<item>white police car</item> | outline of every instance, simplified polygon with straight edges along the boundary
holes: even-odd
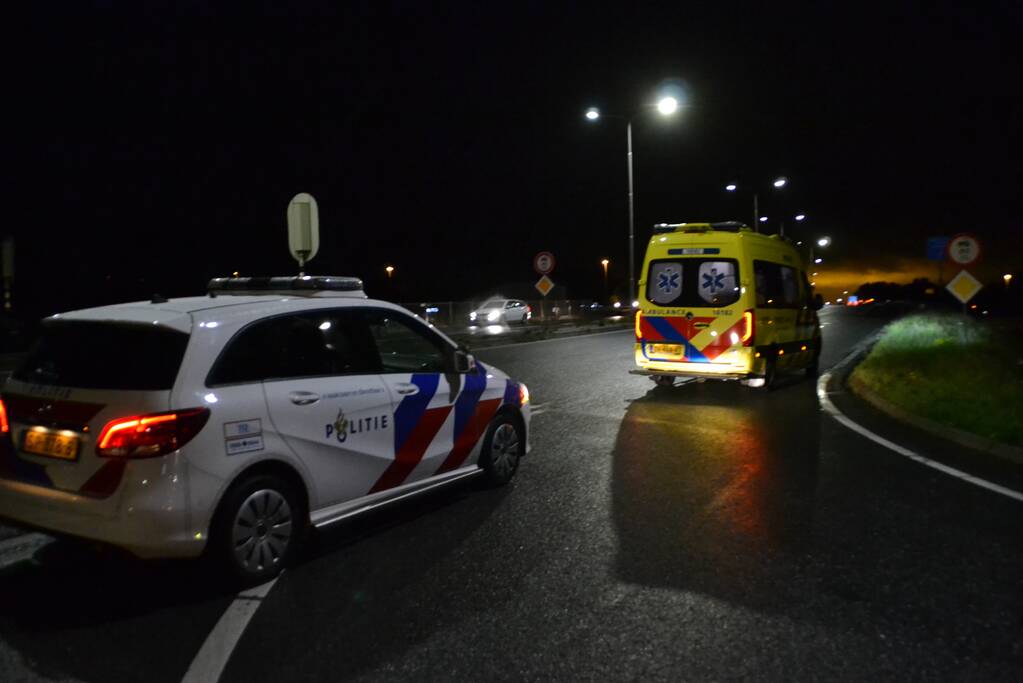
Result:
[[[248,583],[275,576],[294,554],[307,529],[328,524],[388,502],[478,474],[494,485],[509,482],[528,448],[529,408],[528,389],[494,368],[485,367],[441,333],[396,305],[366,298],[358,278],[308,277],[296,278],[236,278],[211,280],[208,296],[113,305],[56,315],[45,320],[39,343],[0,394],[0,515],[35,527],[121,546],[143,557],[198,556],[207,548]]]

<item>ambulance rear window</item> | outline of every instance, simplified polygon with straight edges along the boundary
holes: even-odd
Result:
[[[735,259],[705,258],[658,259],[651,262],[647,278],[647,299],[655,305],[686,308],[727,306],[736,302],[740,295],[740,281],[738,263]]]
[[[127,390],[167,390],[172,388],[190,336],[186,333],[159,326],[99,321],[69,321],[45,322],[39,340],[24,362],[12,375],[14,379],[37,384],[79,388]]]

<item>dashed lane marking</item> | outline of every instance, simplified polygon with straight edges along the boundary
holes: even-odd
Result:
[[[251,589],[240,592],[224,613],[205,641],[193,660],[181,683],[217,683],[233,651],[250,621],[265,598],[277,581],[276,577],[271,581]]]

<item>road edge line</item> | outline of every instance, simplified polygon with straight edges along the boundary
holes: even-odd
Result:
[[[220,678],[236,646],[250,621],[278,579],[276,578],[266,583],[239,593],[225,611],[209,634],[192,661],[182,680],[182,683],[216,683]]]
[[[970,474],[928,458],[895,443],[873,432],[852,420],[839,410],[830,399],[827,388],[836,370],[849,363],[873,343],[878,336],[877,334],[856,347],[842,360],[818,378],[817,393],[822,409],[842,425],[898,454],[918,463],[982,488],[986,489],[1018,501],[1023,502],[1023,493],[1011,489]]]

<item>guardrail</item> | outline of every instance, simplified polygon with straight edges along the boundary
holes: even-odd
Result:
[[[522,300],[531,308],[531,322],[584,322],[595,321],[614,316],[631,315],[631,311],[625,306],[616,307],[589,300],[547,299],[543,300]],[[453,327],[467,326],[471,323],[469,314],[490,299],[474,301],[401,302],[401,306],[434,324]]]

